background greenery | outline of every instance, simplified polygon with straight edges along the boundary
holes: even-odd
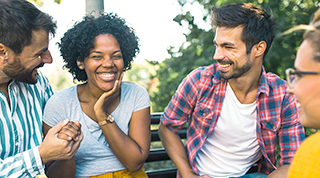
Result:
[[[214,35],[213,30],[200,28],[196,22],[192,11],[184,11],[184,6],[199,4],[202,8],[203,16],[202,18],[205,23],[210,24],[210,10],[212,6],[220,7],[225,4],[235,3],[250,2],[258,5],[274,16],[276,27],[276,36],[270,50],[263,63],[265,67],[266,71],[275,73],[284,79],[284,72],[286,68],[293,67],[296,52],[299,45],[302,41],[302,32],[297,31],[287,35],[283,36],[282,33],[295,25],[304,24],[309,24],[313,14],[320,6],[319,0],[253,0],[249,1],[243,0],[177,0],[183,10],[172,19],[182,26],[186,27],[190,30],[184,34],[186,39],[178,49],[171,47],[167,49],[168,53],[171,57],[160,62],[154,61],[151,59],[146,59],[144,64],[138,64],[134,63],[132,69],[127,72],[124,79],[135,82],[143,86],[149,91],[151,102],[151,112],[163,112],[181,81],[188,74],[197,67],[202,66],[209,65],[215,62],[212,58],[214,54],[215,49],[212,42]],[[70,76],[67,72],[57,68],[55,72],[48,77],[55,91],[65,88],[74,84]],[[29,0],[36,2],[40,7],[44,0]],[[314,133],[307,129],[307,135]],[[59,4],[62,0],[55,0]]]
[[[167,50],[171,57],[160,62],[154,61],[151,59],[146,59],[145,64],[134,64],[131,70],[126,73],[125,80],[129,80],[138,83],[146,88],[149,92],[151,100],[151,108],[152,112],[163,112],[182,79],[195,68],[211,64],[215,62],[212,58],[214,54],[215,49],[212,42],[214,35],[213,31],[200,28],[196,23],[192,11],[182,11],[172,19],[179,24],[188,27],[189,32],[184,34],[186,38],[185,42],[177,49],[171,47]],[[183,9],[184,6],[191,4],[200,4],[203,8],[203,21],[210,23],[210,7],[213,6],[219,7],[225,4],[246,2],[250,2],[259,5],[275,17],[276,31],[276,36],[269,52],[264,61],[266,71],[275,73],[284,79],[284,72],[286,68],[293,67],[296,52],[299,45],[302,41],[302,36],[303,32],[295,32],[288,35],[282,36],[283,32],[296,25],[303,24],[308,24],[312,18],[312,14],[320,7],[318,0],[253,0],[249,1],[241,0],[177,0]],[[73,85],[71,77],[67,75],[65,71],[58,69],[53,74],[48,77],[55,91],[65,88],[69,86]],[[149,170],[167,167],[174,167],[171,161],[167,161],[157,165],[146,164],[144,169]],[[317,130],[308,128],[305,133],[308,136],[316,132]],[[155,148],[162,147],[161,143],[155,143],[150,147]],[[43,1],[41,0],[30,0],[36,2],[39,6]],[[59,4],[62,0],[55,0]]]
[[[308,24],[311,18],[310,17],[316,10],[319,6],[319,2],[316,0],[254,0],[250,1],[240,0],[178,0],[178,1],[182,7],[189,3],[198,3],[202,5],[204,14],[203,20],[210,23],[210,7],[213,5],[219,7],[225,4],[245,2],[250,2],[262,6],[264,9],[275,17],[276,29],[276,36],[269,52],[264,61],[264,64],[266,71],[273,72],[284,78],[284,72],[287,67],[293,67],[293,64],[297,48],[302,40],[302,32],[295,32],[285,36],[281,36],[282,33],[292,27],[299,24]],[[158,66],[158,69],[153,77],[157,77],[159,81],[157,88],[157,92],[151,94],[152,106],[153,111],[159,112],[164,110],[182,79],[192,70],[200,66],[211,64],[215,62],[212,58],[215,50],[212,41],[215,33],[211,30],[205,30],[198,27],[194,20],[194,17],[190,11],[187,11],[177,15],[173,20],[181,25],[186,24],[190,30],[188,34],[185,34],[187,40],[181,46],[177,52],[173,52],[173,49],[167,49],[172,58],[167,59],[160,63],[154,62],[153,64]]]
[[[203,17],[202,18],[205,23],[210,24],[210,10],[212,6],[219,7],[226,4],[248,2],[250,2],[258,5],[274,16],[276,27],[276,36],[270,50],[263,63],[267,72],[272,72],[277,74],[284,79],[284,72],[286,68],[293,67],[296,52],[299,45],[302,41],[302,32],[297,31],[287,35],[283,36],[282,33],[295,25],[304,24],[308,24],[312,18],[312,14],[320,7],[320,2],[317,0],[226,0],[177,0],[181,7],[181,13],[172,19],[180,25],[188,28],[189,30],[185,35],[185,40],[178,49],[171,47],[167,49],[168,53],[171,57],[160,62],[150,59],[146,59],[145,64],[138,64],[134,63],[132,69],[125,74],[125,79],[138,83],[145,87],[149,92],[151,98],[152,108],[152,112],[163,112],[181,81],[186,75],[199,66],[209,65],[215,62],[212,58],[215,50],[212,41],[214,37],[214,32],[210,29],[202,29],[195,22],[195,18],[192,11],[184,11],[184,6],[188,5],[199,4],[202,8]],[[72,79],[63,72],[59,75],[55,74],[52,80],[55,91],[59,90],[67,86],[72,85]],[[33,2],[41,6],[44,0],[28,0]],[[60,4],[62,0],[52,0]]]

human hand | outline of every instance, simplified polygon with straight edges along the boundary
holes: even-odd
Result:
[[[115,81],[114,87],[109,91],[103,93],[97,101],[94,106],[94,110],[98,120],[99,122],[99,118],[101,118],[100,120],[101,122],[101,119],[105,119],[106,115],[107,114],[108,114],[107,110],[109,107],[113,102],[120,94],[121,90],[122,79],[123,77],[123,73],[122,73],[119,78],[119,79]]]
[[[79,147],[81,142],[83,138],[83,134],[80,129],[80,133],[77,141],[74,141],[72,138],[70,141],[63,139],[59,139],[58,136],[59,133],[63,127],[70,123],[69,119],[60,122],[55,126],[50,129],[47,133],[42,143],[38,147],[41,158],[43,163],[54,160],[60,160],[71,159],[74,155]],[[65,133],[65,131],[62,132]]]
[[[78,140],[81,133],[81,125],[78,120],[74,122],[70,121],[67,125],[63,126],[57,136],[59,139],[63,139],[69,141],[73,140],[76,141]]]
[[[205,175],[200,176],[196,174],[192,171],[187,171],[189,172],[184,172],[184,174],[182,175],[180,171],[180,173],[182,176],[182,177],[191,178],[211,178],[211,177],[205,174]]]
[[[187,178],[212,178],[206,174],[201,176],[198,175],[194,173],[191,169],[191,167],[189,171],[181,172],[180,173],[182,177]]]

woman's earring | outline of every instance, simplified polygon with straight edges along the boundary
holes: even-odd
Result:
[[[78,60],[77,61],[77,65],[80,70],[83,70],[84,68],[84,66],[82,62]]]

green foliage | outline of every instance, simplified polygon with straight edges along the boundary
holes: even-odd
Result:
[[[36,4],[38,5],[36,6],[42,7],[44,2],[42,1],[44,0],[28,0],[26,1],[33,2]],[[63,1],[61,0],[51,0],[54,1],[54,2],[59,4]]]
[[[164,110],[181,81],[190,72],[197,67],[210,64],[216,62],[212,59],[215,50],[212,41],[214,37],[214,33],[213,30],[206,30],[199,28],[195,22],[191,12],[187,11],[177,15],[173,20],[180,24],[180,25],[187,24],[190,33],[186,34],[186,41],[182,44],[177,52],[174,52],[173,48],[168,49],[168,53],[172,56],[158,65],[159,68],[156,74],[159,80],[159,84],[157,87],[157,91],[151,95],[151,101],[155,104],[152,106],[154,111],[160,112]],[[284,72],[287,67],[293,67],[296,51],[302,40],[302,32],[295,32],[285,36],[282,35],[283,32],[296,25],[301,24],[309,24],[311,14],[313,14],[320,5],[317,0],[252,0],[251,2],[260,6],[275,17],[276,31],[276,36],[269,52],[264,61],[264,65],[267,71],[277,73],[280,77],[284,78]],[[202,5],[204,14],[203,19],[205,21],[209,21],[210,10],[212,5],[219,7],[225,4],[248,2],[244,0],[177,0],[182,7],[188,3],[198,3]]]
[[[149,90],[152,77],[155,73],[155,71],[154,66],[145,61],[145,63],[133,63],[131,69],[125,72],[124,79],[125,80],[133,82],[138,84]]]
[[[48,65],[45,65],[44,68],[39,69],[46,75],[50,83],[54,92],[55,93],[60,90],[70,87],[76,84],[77,83],[73,82],[71,74],[66,71],[67,70],[63,70],[56,64],[52,64]],[[51,68],[50,70],[48,69]]]
[[[315,12],[318,7],[316,7],[317,1],[307,0],[303,1],[295,0],[289,0],[280,2],[273,1],[269,3],[264,5],[265,7],[269,6],[271,8],[276,20],[277,29],[276,36],[269,52],[264,62],[264,67],[265,65],[267,71],[274,72],[284,79],[284,72],[287,67],[293,67],[296,52],[298,47],[302,41],[302,32],[295,32],[291,34],[283,36],[282,33],[287,30],[296,25],[303,24],[309,24],[310,20],[310,16]]]
[[[63,1],[61,0],[55,0],[53,1],[59,4]]]
[[[44,0],[28,0],[26,1],[33,2],[37,5],[37,6],[42,7],[44,2],[42,1]]]
[[[197,25],[193,24],[193,18],[189,18],[190,22],[194,25],[190,34],[186,36],[187,41],[181,46],[178,53],[172,52],[173,48],[169,48],[168,52],[172,57],[159,64],[159,68],[157,71],[157,76],[160,82],[158,86],[158,92],[151,96],[151,101],[156,103],[153,107],[153,111],[159,112],[163,111],[165,106],[167,105],[175,91],[177,87],[184,77],[194,69],[200,66],[208,65],[215,62],[212,58],[214,48],[212,44],[213,34],[213,30],[206,31],[197,27]]]
[[[305,136],[307,137],[319,131],[319,129],[309,128],[305,128]]]

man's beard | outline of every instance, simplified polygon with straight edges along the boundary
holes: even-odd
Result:
[[[22,67],[21,62],[19,58],[15,58],[14,62],[11,64],[9,64],[3,68],[3,72],[11,79],[17,81],[26,83],[31,84],[36,84],[38,79],[37,77],[33,77],[32,74],[34,69],[37,68],[41,67],[45,64],[42,62],[36,67],[32,69],[26,69],[23,65]]]
[[[247,61],[243,66],[233,69],[235,70],[230,73],[230,74],[222,72],[221,69],[219,72],[221,77],[226,80],[230,79],[235,78],[241,77],[243,75],[248,71],[251,69],[252,65],[251,61],[250,60],[249,56],[247,56]],[[234,68],[234,64],[233,62],[233,66]]]

